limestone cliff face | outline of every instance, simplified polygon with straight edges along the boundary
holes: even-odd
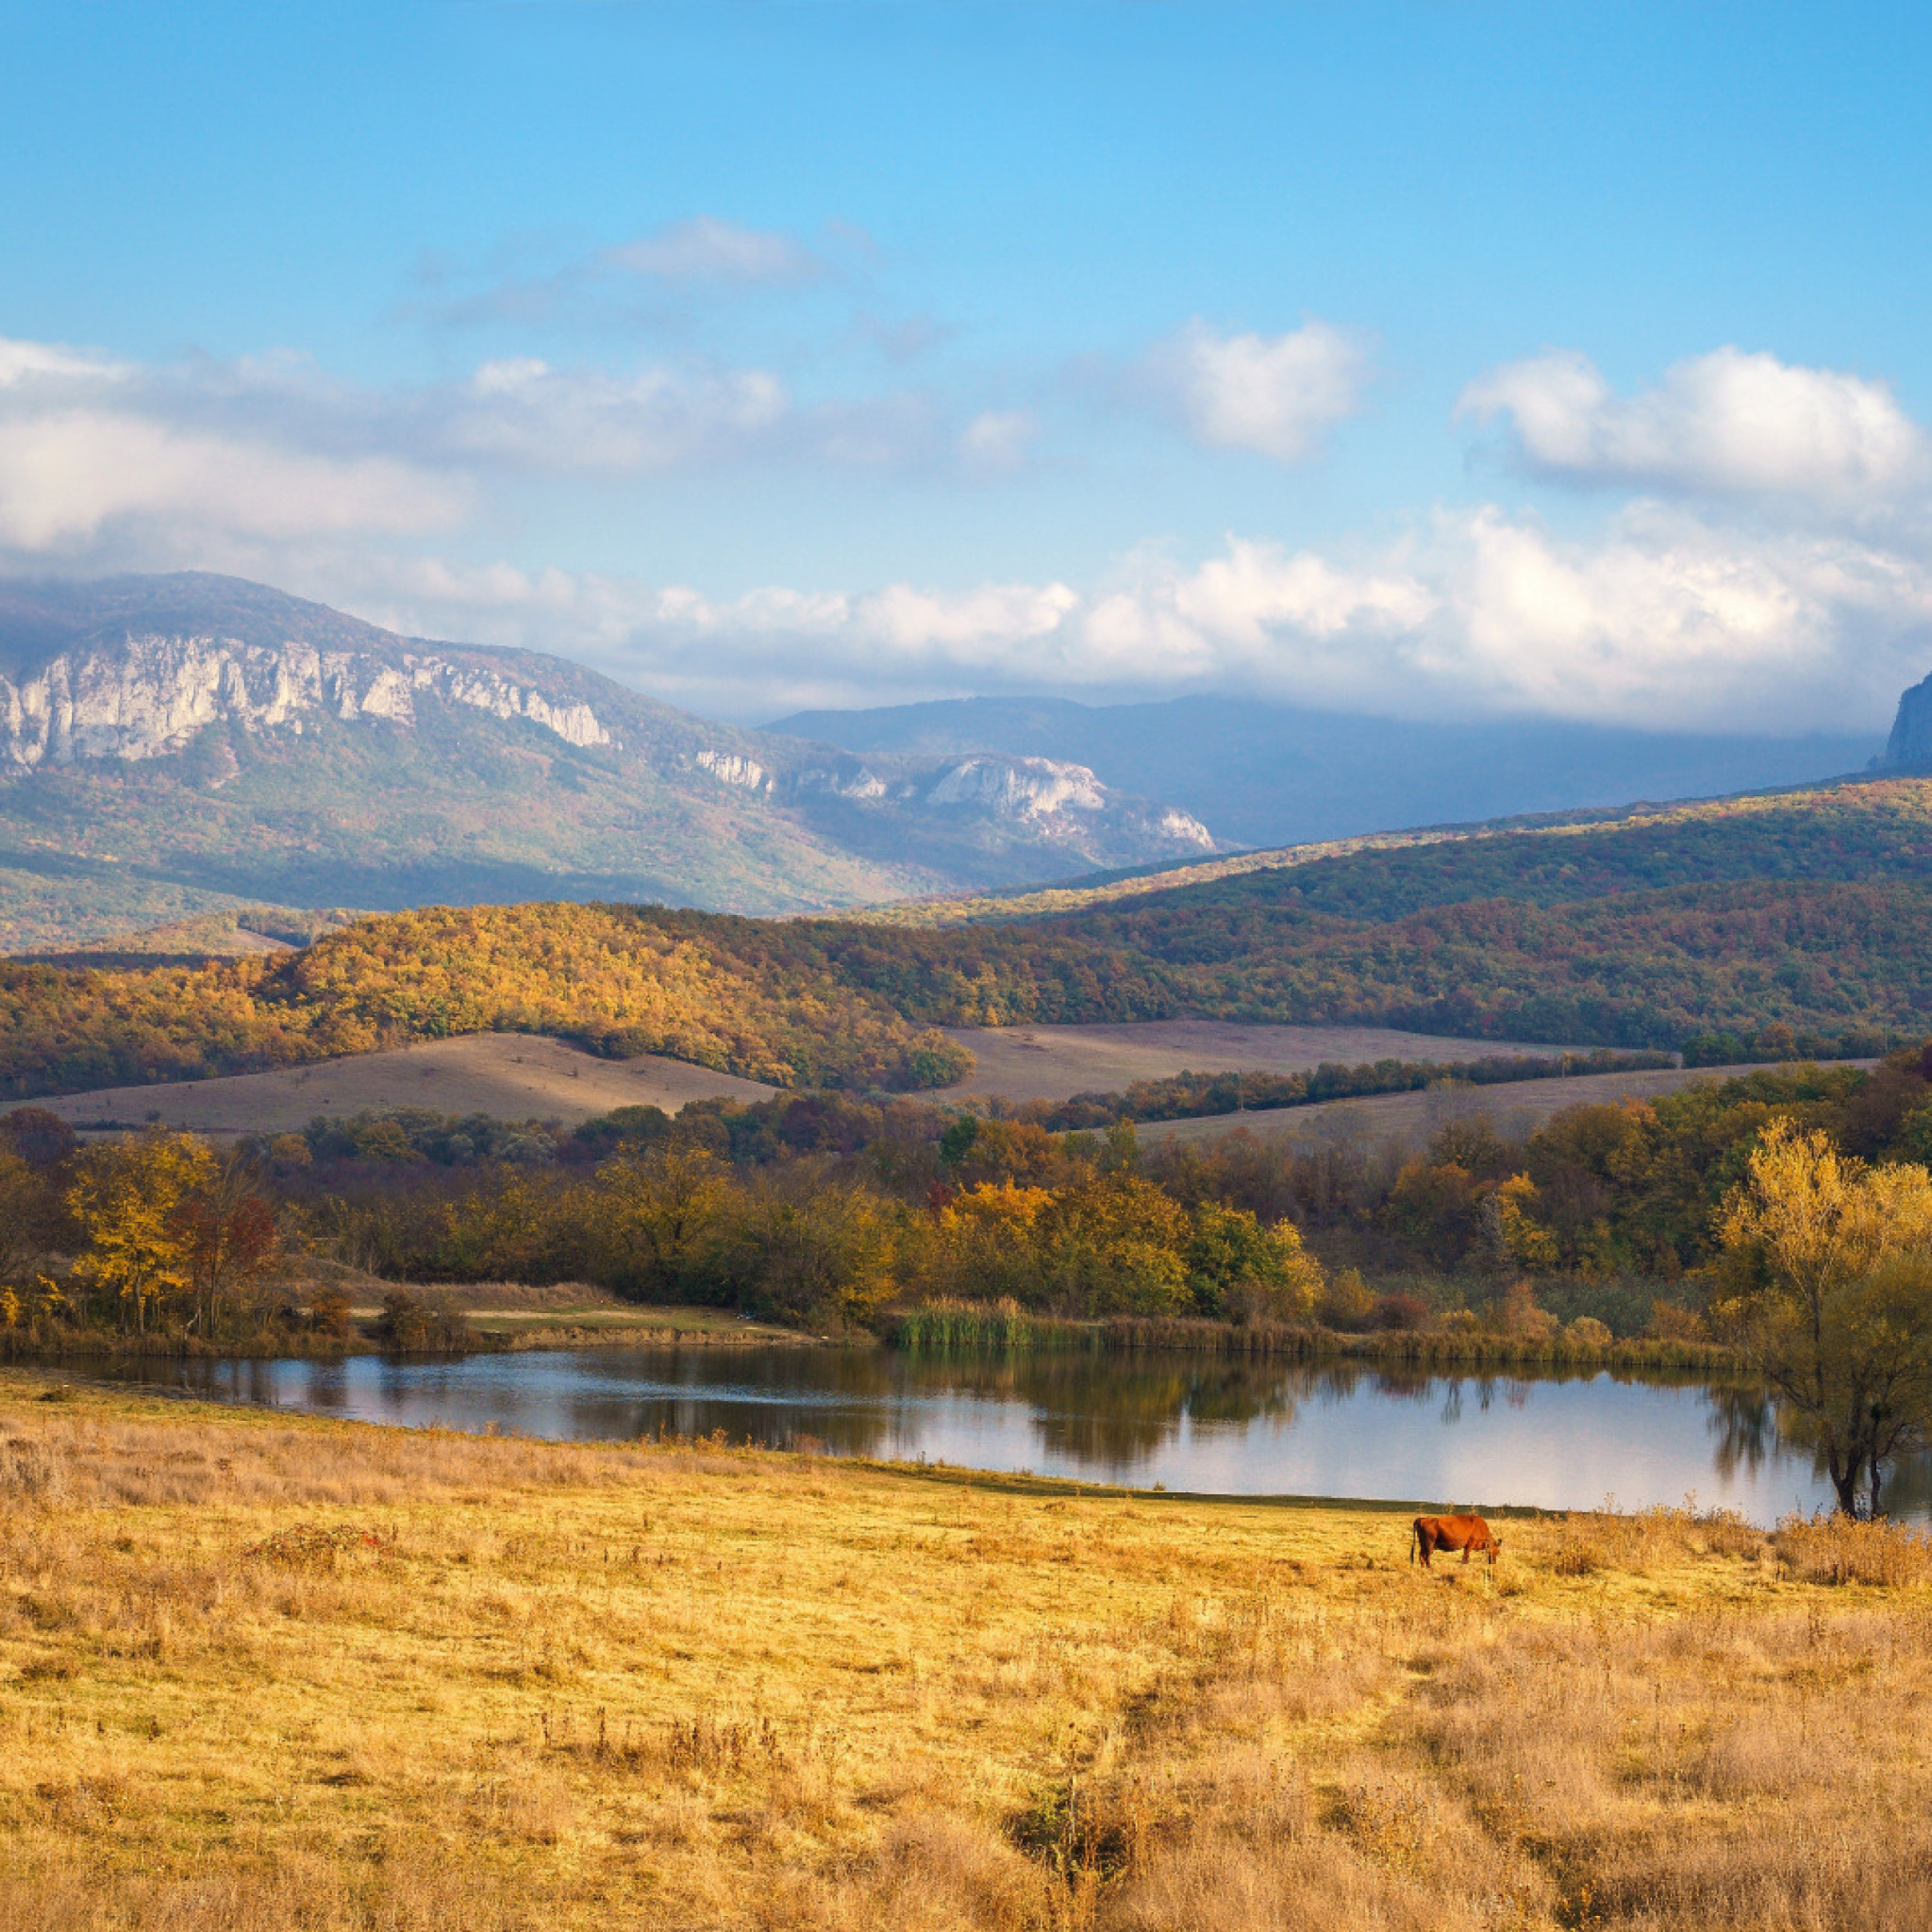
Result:
[[[1217,850],[1213,836],[1196,818],[1175,808],[1156,806],[1111,790],[1085,765],[1038,758],[987,754],[937,758],[829,758],[824,747],[813,747],[818,758],[783,773],[770,773],[751,761],[701,751],[696,761],[726,782],[754,787],[783,802],[806,802],[815,795],[848,801],[882,811],[909,812],[962,823],[976,821],[1022,829],[1030,836],[1080,851],[1096,834],[1131,839],[1165,856]]]
[[[1914,768],[1932,767],[1932,675],[1902,693],[1884,760],[1887,767]]]
[[[152,634],[59,655],[16,680],[0,675],[0,759],[16,767],[68,764],[82,758],[148,759],[180,752],[209,724],[233,724],[252,731],[299,733],[325,714],[345,721],[376,720],[413,728],[417,695],[426,691],[502,719],[525,718],[579,748],[614,741],[589,704],[554,700],[507,676],[405,651],[394,663],[366,653],[318,649],[299,640],[270,647],[220,637]]]
[[[1066,877],[1087,867],[1138,867],[1216,849],[1208,829],[1187,812],[1107,787],[1083,763],[988,752],[859,754],[705,719],[656,701],[583,666],[540,653],[411,638],[240,579],[190,575],[70,583],[0,581],[0,851],[34,849],[42,868],[67,855],[79,869],[70,897],[88,909],[103,862],[266,904],[368,906],[591,894],[774,912]],[[8,883],[0,875],[0,935],[6,931]],[[36,943],[59,938],[42,919]]]

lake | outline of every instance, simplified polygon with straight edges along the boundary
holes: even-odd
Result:
[[[131,1361],[100,1365],[85,1378],[389,1424],[581,1440],[724,1434],[730,1441],[1193,1492],[1410,1499],[1451,1505],[1634,1508],[1696,1498],[1769,1525],[1789,1511],[1829,1507],[1832,1493],[1808,1457],[1781,1442],[1770,1404],[1749,1389],[1654,1376],[1411,1374],[1353,1362],[1289,1363],[1182,1354],[917,1356],[888,1349],[728,1348],[534,1352],[440,1360]],[[1932,1488],[1925,1464],[1901,1470],[1892,1501],[1902,1512],[1924,1517]]]

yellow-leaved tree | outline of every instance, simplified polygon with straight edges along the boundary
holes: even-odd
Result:
[[[608,1277],[620,1292],[642,1301],[709,1299],[717,1249],[731,1191],[729,1170],[703,1146],[673,1145],[618,1156],[597,1170],[601,1218],[602,1259]]]
[[[121,1308],[124,1321],[144,1334],[156,1311],[194,1287],[193,1236],[183,1224],[183,1207],[217,1180],[217,1164],[210,1147],[192,1136],[158,1131],[90,1147],[79,1157],[67,1205],[86,1244],[73,1271],[77,1287]]]
[[[1932,1431],[1932,1177],[1924,1167],[1901,1163],[1871,1165],[1840,1154],[1826,1135],[1774,1118],[1761,1132],[1743,1180],[1727,1200],[1720,1220],[1728,1274],[1711,1313],[1779,1398],[1789,1424],[1817,1450],[1846,1514],[1877,1513],[1885,1467]]]

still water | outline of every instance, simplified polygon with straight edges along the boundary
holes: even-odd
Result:
[[[1829,1507],[1832,1494],[1807,1455],[1782,1444],[1771,1407],[1754,1391],[1687,1380],[1407,1374],[1349,1363],[1292,1364],[1178,1355],[914,1357],[884,1350],[751,1348],[528,1353],[439,1360],[127,1362],[94,1371],[90,1379],[131,1380],[216,1399],[294,1408],[375,1422],[577,1440],[724,1434],[734,1441],[1195,1492],[1411,1499],[1445,1504],[1639,1507],[1696,1498],[1768,1524],[1790,1510]],[[1925,1466],[1901,1470],[1891,1505],[1924,1517],[1932,1490]]]

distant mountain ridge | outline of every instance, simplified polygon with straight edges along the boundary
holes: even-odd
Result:
[[[0,949],[67,944],[249,902],[383,906],[537,897],[641,898],[758,913],[820,908],[1211,853],[1216,841],[1195,817],[1105,784],[1077,761],[1000,754],[860,754],[710,722],[641,695],[582,666],[539,654],[411,639],[238,578],[192,575],[0,586]]]
[[[1069,758],[1091,768],[1101,779],[1167,798],[1212,825],[1218,838],[1243,846],[1269,848],[1422,826],[1474,824],[1527,814],[1729,794],[1812,782],[1860,771],[1882,748],[1876,736],[1814,734],[1791,739],[1650,732],[1543,719],[1424,723],[1313,710],[1244,699],[1199,696],[1142,704],[1090,706],[1058,698],[970,698],[860,710],[799,712],[766,726],[866,753],[943,755],[975,751]],[[1928,715],[1926,758],[1932,760],[1932,715]]]

